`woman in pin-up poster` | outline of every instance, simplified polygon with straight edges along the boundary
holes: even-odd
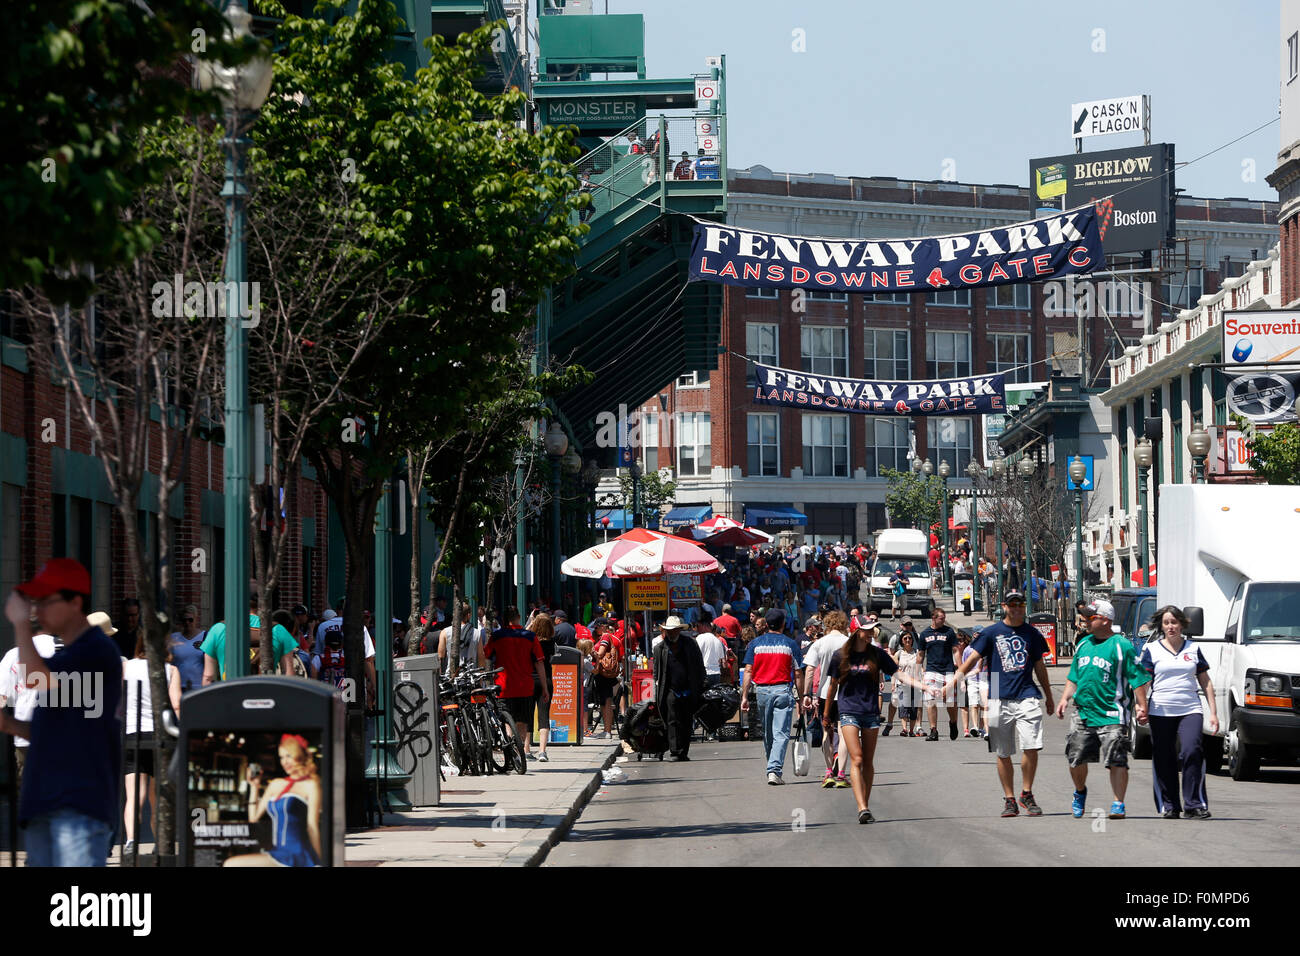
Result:
[[[318,769],[305,738],[295,734],[284,734],[277,749],[279,760],[286,776],[272,779],[263,790],[260,767],[251,764],[248,771],[249,792],[248,801],[250,823],[255,823],[268,812],[272,820],[273,846],[269,852],[234,856],[225,861],[224,866],[319,866],[321,858],[320,818],[322,793]]]

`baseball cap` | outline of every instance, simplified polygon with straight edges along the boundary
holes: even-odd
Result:
[[[33,579],[16,587],[18,592],[28,598],[38,600],[60,591],[70,591],[82,594],[89,594],[91,590],[90,576],[85,567],[74,559],[62,558],[48,560]]]
[[[295,615],[302,614],[307,614],[308,610],[306,606],[300,603],[293,606],[291,613]]]
[[[784,628],[786,618],[783,610],[773,608],[766,613],[764,618],[770,628],[778,631]]]
[[[556,620],[567,620],[567,612],[562,609],[557,609],[553,614],[553,618]]]
[[[1115,617],[1115,611],[1113,605],[1109,601],[1102,599],[1093,599],[1085,608],[1085,612],[1089,617],[1098,616],[1104,617],[1109,620],[1113,621]]]
[[[337,616],[335,611],[327,608],[322,613],[321,618],[323,622],[331,620]]]
[[[1003,599],[1003,603],[1009,604],[1014,602],[1025,603],[1025,596],[1023,592],[1016,590],[1006,591]]]

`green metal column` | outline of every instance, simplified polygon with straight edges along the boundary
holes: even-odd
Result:
[[[240,291],[246,280],[244,233],[247,190],[243,183],[245,139],[240,136],[240,126],[245,117],[236,110],[227,114],[227,133],[222,142],[226,150],[225,181],[222,192],[226,209],[227,239],[226,269],[225,404],[226,439],[224,453],[225,574],[224,589],[225,623],[225,675],[228,680],[249,674],[249,591],[248,587],[250,428],[247,403],[248,381],[246,329],[240,313]]]
[[[1075,493],[1076,527],[1076,595],[1074,599],[1077,602],[1083,600],[1083,552],[1082,529],[1082,490],[1076,486]]]
[[[516,457],[516,470],[515,481],[517,501],[516,512],[516,543],[515,576],[516,606],[522,621],[526,619],[527,599],[526,548],[526,526],[527,514],[524,499],[524,457],[521,451]]]
[[[404,788],[413,775],[402,770],[394,751],[396,743],[393,733],[392,714],[393,681],[392,644],[392,601],[391,521],[392,483],[385,482],[384,491],[377,508],[375,535],[375,578],[374,639],[376,646],[376,705],[379,710],[372,747],[370,764],[366,770],[368,789],[375,795],[377,809],[381,814],[386,811],[406,812],[412,808]]]
[[[1031,552],[1031,545],[1028,512],[1026,507],[1024,526],[1024,551],[1022,573],[1027,609],[1027,613],[1032,614],[1034,610],[1034,602],[1033,595],[1034,591]],[[1025,502],[1029,502],[1030,479],[1027,475],[1024,479],[1025,497]]]

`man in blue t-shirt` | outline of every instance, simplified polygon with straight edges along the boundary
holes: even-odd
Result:
[[[923,699],[930,726],[928,741],[938,741],[937,720],[937,707],[939,699],[943,698],[949,719],[950,739],[956,740],[958,735],[956,697],[943,692],[944,683],[948,676],[954,673],[960,662],[957,633],[946,624],[946,611],[936,606],[932,613],[932,624],[919,633],[920,648],[925,658],[924,673],[926,688]]]
[[[7,598],[4,613],[13,626],[25,686],[42,686],[31,721],[21,721],[0,713],[0,731],[30,740],[19,805],[19,821],[26,830],[27,866],[104,867],[115,823],[120,817],[118,802],[121,726],[117,717],[123,670],[118,646],[86,618],[91,592],[90,575],[78,561],[62,558],[48,561],[34,579],[17,587]],[[64,645],[46,661],[33,644],[31,621],[33,612],[42,631],[62,640]]]
[[[1042,813],[1031,792],[1042,742],[1042,719],[1045,705],[1048,713],[1054,709],[1050,681],[1044,660],[1049,648],[1042,634],[1025,620],[1025,595],[1013,589],[1006,593],[1003,604],[1004,620],[985,627],[971,646],[971,653],[944,686],[945,693],[950,691],[984,660],[989,662],[988,742],[990,750],[996,751],[998,776],[1004,792],[1003,818],[1019,814],[1014,787],[1014,770],[1011,760],[1018,744],[1023,753],[1021,762],[1022,786],[1019,801],[1029,815],[1038,816]]]

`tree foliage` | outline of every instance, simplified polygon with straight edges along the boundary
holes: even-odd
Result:
[[[1279,424],[1269,432],[1259,431],[1249,420],[1234,414],[1233,421],[1246,437],[1251,467],[1267,484],[1288,485],[1300,484],[1300,424]]]
[[[941,497],[944,491],[943,480],[936,475],[919,476],[910,471],[898,471],[883,468],[880,473],[889,480],[885,501],[892,527],[910,527],[927,530],[941,519]]]

